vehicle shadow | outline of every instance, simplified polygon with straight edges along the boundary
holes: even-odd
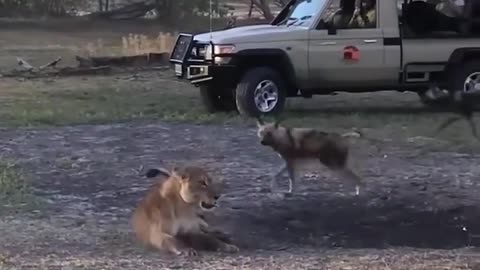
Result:
[[[429,115],[439,114],[454,113],[458,111],[455,107],[451,106],[440,107],[414,106],[373,106],[369,105],[367,106],[330,106],[315,108],[299,108],[298,106],[293,108],[288,108],[286,112],[293,115],[302,115],[314,113],[331,114],[348,115],[346,114],[358,113],[364,115],[376,115],[380,114],[397,115],[419,114],[426,115],[431,114]],[[476,112],[480,111],[480,107],[475,109]]]

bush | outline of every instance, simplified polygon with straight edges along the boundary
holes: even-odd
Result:
[[[82,0],[0,0],[0,16],[5,17],[16,17],[20,16],[24,17],[41,16],[66,16],[69,12],[72,9],[80,7],[85,2]]]

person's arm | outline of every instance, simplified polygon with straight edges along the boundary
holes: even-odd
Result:
[[[367,13],[366,16],[368,20],[367,24],[366,22],[366,27],[369,28],[375,28],[376,26],[376,11],[375,7]]]

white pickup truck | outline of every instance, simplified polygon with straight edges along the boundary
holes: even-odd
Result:
[[[196,35],[180,33],[170,58],[178,77],[188,80],[199,88],[204,105],[209,112],[232,110],[237,110],[242,114],[250,116],[279,113],[283,110],[286,98],[329,94],[340,91],[353,92],[371,92],[383,90],[415,91],[425,103],[440,104],[441,99],[428,99],[426,93],[439,88],[451,94],[455,91],[480,92],[480,1],[470,0],[439,0],[433,1],[391,0],[291,0],[270,24],[247,26]],[[453,11],[447,14],[448,3]],[[445,100],[451,101],[448,93]]]

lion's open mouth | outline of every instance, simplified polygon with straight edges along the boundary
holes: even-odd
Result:
[[[209,210],[214,208],[215,206],[216,208],[216,204],[212,204],[203,202],[201,202],[200,206],[204,209],[205,209]]]

